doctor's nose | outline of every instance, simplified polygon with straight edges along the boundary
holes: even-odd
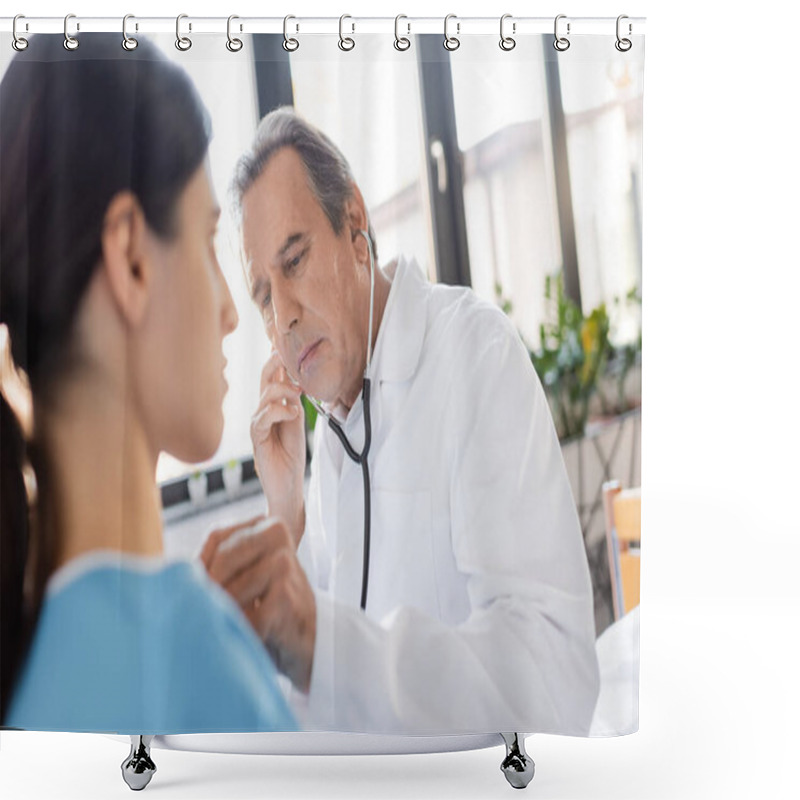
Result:
[[[285,334],[291,331],[300,318],[301,312],[301,307],[293,293],[288,290],[283,288],[273,287],[272,294],[272,303],[275,329],[277,334]]]

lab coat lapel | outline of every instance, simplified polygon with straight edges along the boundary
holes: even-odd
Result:
[[[390,293],[375,348],[373,363],[374,382],[400,382],[408,380],[416,370],[420,359],[426,326],[428,291],[430,287],[416,261],[401,256],[398,261]]]
[[[320,417],[317,424],[325,426],[318,440],[319,444],[314,453],[314,467],[318,472],[318,488],[320,503],[319,507],[320,511],[317,522],[319,530],[323,532],[323,539],[319,546],[324,550],[324,567],[320,574],[324,575],[323,588],[332,592],[335,579],[335,558],[337,550],[338,516],[338,483],[340,463],[332,451],[332,447],[340,447],[339,443],[328,429],[324,419]]]
[[[400,257],[373,355],[371,367],[371,411],[372,443],[369,458],[371,479],[379,468],[382,445],[391,425],[384,425],[384,383],[396,383],[408,380],[416,371],[424,339],[427,309],[427,283],[418,265]],[[331,594],[339,601],[355,607],[360,605],[363,570],[364,536],[364,492],[361,466],[339,451],[343,447],[331,430],[325,430],[326,451],[325,474],[320,477],[324,512],[336,523],[328,544],[334,557],[330,588]],[[359,395],[343,427],[353,447],[360,452],[364,441],[364,425],[361,399]],[[373,539],[381,534],[373,525],[371,532]],[[341,469],[336,468],[341,455]],[[371,580],[376,579],[370,572]]]
[[[401,256],[398,261],[391,291],[375,350],[372,393],[373,399],[371,406],[373,439],[370,461],[371,478],[373,487],[380,485],[380,474],[389,465],[385,464],[387,456],[384,446],[398,417],[399,411],[406,394],[399,386],[414,376],[419,364],[427,323],[428,283],[416,261],[407,259]]]
[[[362,471],[359,465],[346,458],[338,484],[339,501],[336,562],[334,573],[333,593],[337,600],[353,607],[359,607],[361,595],[363,555],[363,515],[364,507]]]

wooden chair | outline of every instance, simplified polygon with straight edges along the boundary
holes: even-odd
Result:
[[[603,498],[606,526],[606,535],[611,583],[614,618],[618,619],[639,604],[640,594],[641,495],[640,487],[623,490],[618,480],[603,483]]]

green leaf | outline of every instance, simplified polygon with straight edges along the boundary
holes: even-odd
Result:
[[[308,430],[313,431],[315,427],[318,414],[317,409],[305,395],[301,395],[301,402],[304,409],[306,426]]]

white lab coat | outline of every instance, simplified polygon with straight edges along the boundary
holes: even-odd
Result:
[[[366,614],[360,610],[363,548],[363,482],[361,468],[349,459],[323,418],[318,421],[306,507],[307,525],[298,553],[316,594],[317,629],[309,696],[294,695],[295,710],[306,728],[378,733],[445,734],[514,731],[586,735],[599,690],[591,584],[578,518],[544,392],[516,330],[502,312],[467,289],[430,284],[414,261],[400,258],[375,347],[371,370],[372,445],[369,458],[372,490],[371,556]],[[346,434],[358,451],[364,446],[363,414],[360,397],[343,423]]]

